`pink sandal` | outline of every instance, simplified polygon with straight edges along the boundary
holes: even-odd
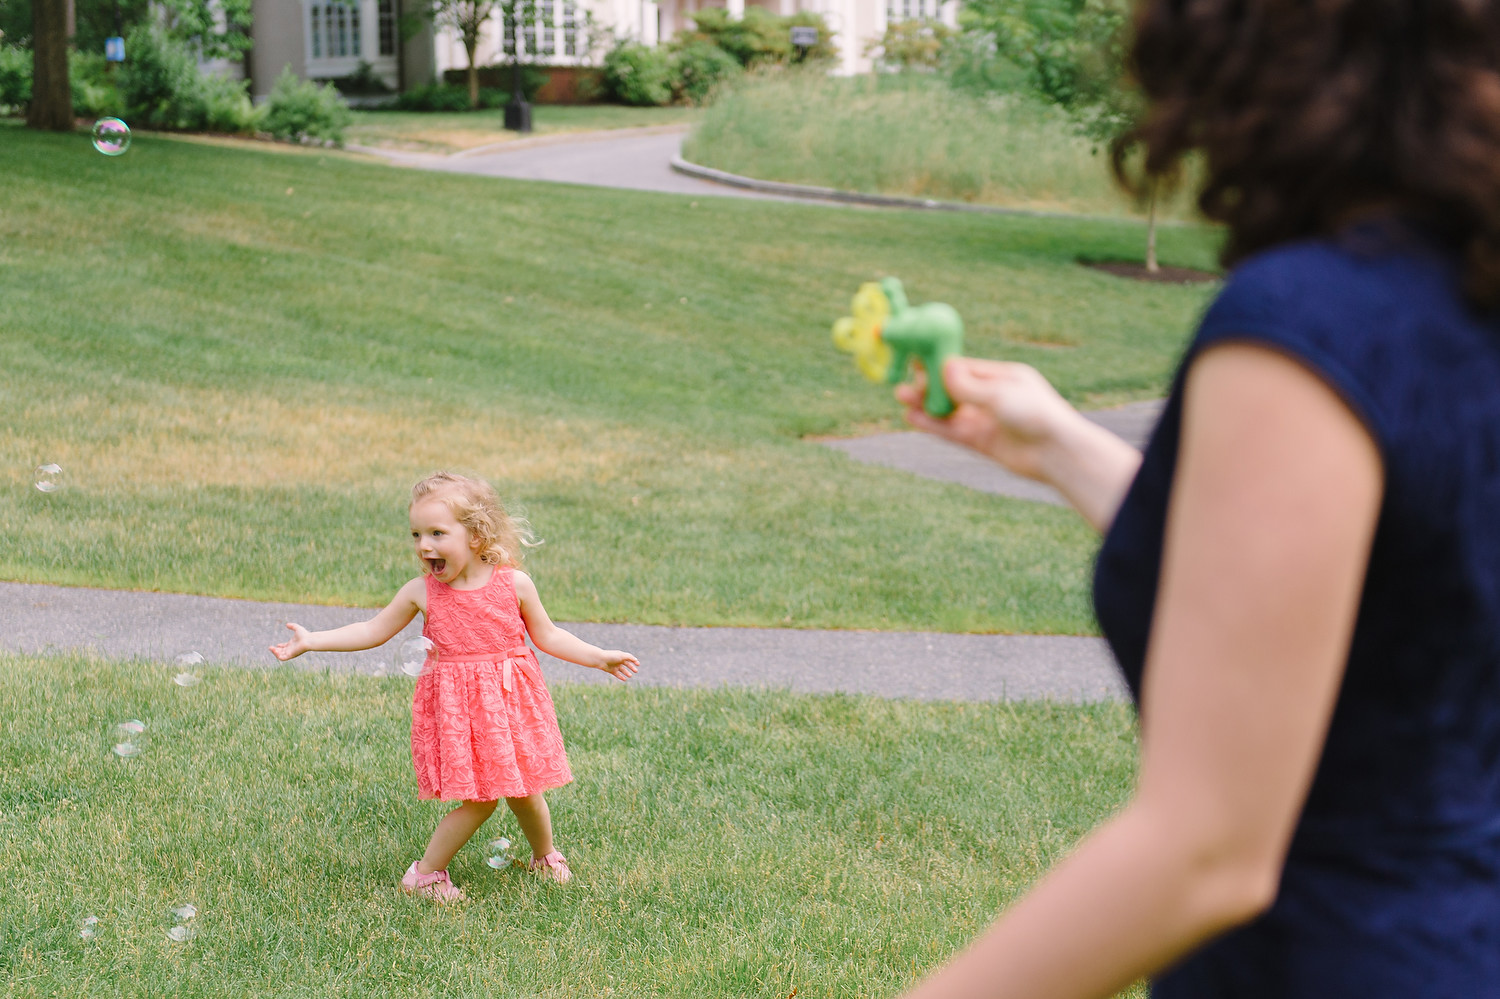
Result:
[[[533,857],[528,866],[528,870],[535,872],[539,871],[545,876],[550,878],[558,883],[565,883],[571,880],[572,875],[565,858],[561,852],[555,850],[540,859]]]
[[[465,901],[466,897],[462,891],[452,883],[446,870],[424,873],[419,872],[418,862],[413,862],[400,883],[401,890],[410,895],[425,897],[441,902]]]

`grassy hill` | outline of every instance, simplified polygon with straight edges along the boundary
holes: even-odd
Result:
[[[381,604],[416,570],[406,550],[405,494],[414,479],[439,466],[485,475],[526,512],[547,542],[530,566],[558,619],[975,631],[1090,632],[1086,580],[1095,539],[1070,513],[859,465],[803,438],[889,427],[897,412],[886,390],[867,384],[829,343],[828,330],[862,280],[899,274],[915,301],[947,300],[967,318],[970,352],[1035,363],[1077,404],[1107,404],[1160,394],[1207,289],[1131,283],[1076,266],[1075,257],[1129,256],[1142,242],[1139,223],[975,217],[671,196],[404,171],[337,154],[269,146],[225,147],[141,135],[123,158],[97,156],[85,137],[44,135],[0,125],[0,505],[0,578],[304,601]],[[1200,228],[1163,231],[1164,262],[1209,266],[1216,236]],[[47,496],[30,488],[33,466],[61,463],[66,487]]]

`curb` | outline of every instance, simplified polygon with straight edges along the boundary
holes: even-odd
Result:
[[[673,155],[669,165],[673,171],[699,179],[748,190],[786,197],[866,206],[1066,220],[1113,222],[1145,222],[1129,216],[1110,216],[1011,208],[998,206],[863,193],[823,187],[761,180],[695,164],[685,160],[679,155]],[[1158,227],[1179,226],[1183,222],[1158,220]]]

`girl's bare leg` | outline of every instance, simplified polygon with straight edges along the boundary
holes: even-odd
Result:
[[[529,796],[504,799],[517,819],[523,833],[527,839],[535,859],[543,858],[554,851],[554,847],[549,810],[543,794],[539,792]]]
[[[458,851],[486,821],[497,807],[498,801],[467,801],[447,814],[440,822],[430,838],[426,851],[418,864],[418,871],[424,874],[445,869]]]

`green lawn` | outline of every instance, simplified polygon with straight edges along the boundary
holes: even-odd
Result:
[[[548,540],[529,563],[552,613],[561,620],[1077,633],[1094,631],[1086,585],[1095,539],[1071,513],[860,465],[803,438],[891,427],[896,411],[887,391],[862,381],[827,332],[862,280],[901,275],[915,301],[947,300],[967,318],[970,352],[1036,363],[1076,403],[1108,404],[1158,395],[1209,288],[1135,284],[1076,266],[1076,256],[1130,256],[1143,241],[1139,224],[888,212],[599,190],[397,170],[326,152],[215,146],[143,135],[117,160],[94,154],[85,135],[53,136],[0,125],[0,578],[299,601],[382,604],[415,569],[405,544],[405,494],[416,477],[443,466],[490,476]],[[1210,266],[1216,235],[1200,228],[1162,232],[1164,263]],[[47,496],[31,488],[31,468],[49,460],[65,467],[65,488]]]
[[[517,133],[504,130],[502,109],[457,113],[385,111],[355,111],[353,124],[346,134],[346,141],[355,144],[428,152],[451,152],[521,138]],[[533,127],[535,135],[543,135],[654,126],[689,124],[700,116],[699,109],[686,107],[644,108],[605,104],[581,105],[539,105],[533,105]]]
[[[579,877],[565,889],[486,867],[482,841],[501,834],[520,840],[513,819],[499,813],[450,868],[472,901],[446,909],[400,897],[393,883],[418,852],[443,808],[416,801],[405,742],[411,681],[292,670],[208,670],[198,688],[174,687],[170,665],[0,655],[0,878],[0,978],[5,996],[654,996],[880,996],[894,994],[946,959],[1129,793],[1136,750],[1131,713],[1123,706],[953,705],[747,692],[699,692],[560,686],[555,693],[577,781],[549,795],[558,838]],[[131,716],[147,723],[143,753],[128,762],[110,754],[112,724]],[[195,904],[197,937],[183,945],[166,939],[173,906]],[[79,939],[80,919],[99,917],[94,941]]]

